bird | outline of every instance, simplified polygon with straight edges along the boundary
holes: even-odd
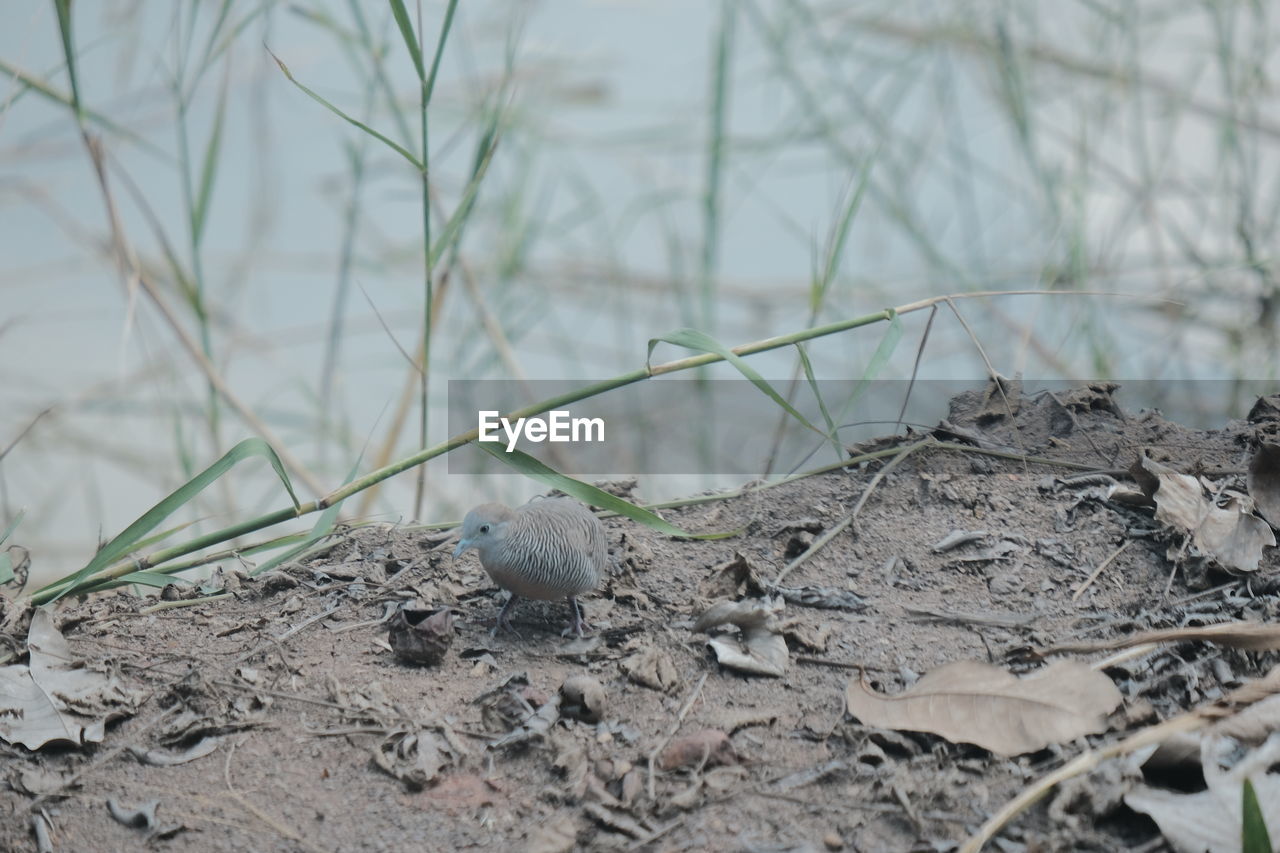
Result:
[[[539,498],[514,509],[499,503],[488,503],[475,507],[463,519],[461,538],[454,551],[455,560],[472,547],[478,552],[481,564],[492,580],[511,594],[500,611],[493,633],[502,628],[518,635],[508,619],[512,607],[521,597],[542,600],[567,599],[573,616],[571,629],[579,637],[584,636],[584,621],[576,596],[594,590],[600,581],[608,558],[607,538],[602,523],[584,505],[570,498]]]

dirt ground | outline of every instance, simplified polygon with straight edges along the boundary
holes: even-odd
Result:
[[[975,447],[1081,463],[1128,485],[1128,470],[1141,449],[1179,469],[1242,482],[1254,424],[1240,420],[1215,431],[1186,430],[1154,413],[1122,413],[1105,385],[1064,394],[1000,397],[980,390],[958,397],[936,438],[970,447],[919,449],[882,478],[853,522],[785,577],[784,623],[790,658],[783,677],[748,676],[722,666],[692,624],[713,601],[757,596],[791,559],[849,516],[888,457],[737,497],[661,511],[665,518],[689,532],[743,531],[725,540],[679,541],[617,517],[606,520],[615,571],[583,604],[594,631],[585,639],[564,639],[565,604],[523,602],[513,619],[522,637],[489,633],[502,598],[471,553],[454,562],[450,534],[367,527],[345,537],[325,557],[238,584],[221,600],[143,613],[154,601],[121,594],[62,604],[54,616],[76,656],[115,674],[140,698],[130,714],[109,725],[102,744],[35,751],[1,744],[0,850],[37,850],[31,815],[44,814],[51,850],[249,851],[498,850],[927,851],[952,849],[1013,795],[1084,748],[1204,703],[1268,671],[1278,655],[1184,643],[1166,646],[1106,670],[1125,698],[1106,733],[1010,759],[928,734],[868,728],[845,713],[845,691],[862,666],[872,686],[894,694],[946,662],[975,659],[1030,672],[1036,665],[1007,662],[1017,649],[1237,619],[1275,621],[1277,550],[1268,548],[1258,572],[1244,577],[1172,566],[1151,510],[1105,498],[1103,477],[976,452]],[[1111,798],[1080,795],[1102,785],[1092,776],[1070,797],[1049,798],[1010,825],[990,850],[1167,850],[1154,822]],[[430,639],[447,646],[435,665],[405,664],[390,648],[385,618],[405,602],[424,610],[449,606],[455,621]],[[107,802],[133,809],[158,800],[154,818],[135,829],[112,817]],[[562,683],[588,675],[585,701],[557,700]],[[953,548],[935,548],[956,531],[982,533]],[[181,763],[166,761],[194,744],[207,755]],[[1124,550],[1073,600],[1080,585],[1126,542]],[[861,448],[866,451],[915,441],[916,435]]]

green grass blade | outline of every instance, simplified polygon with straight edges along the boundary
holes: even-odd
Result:
[[[420,82],[425,84],[426,74],[424,60],[420,46],[407,10],[402,0],[390,0],[390,5],[394,18],[403,40],[410,54]]]
[[[451,251],[451,257],[455,257],[459,248],[464,228],[474,208],[480,184],[488,169],[496,150],[501,112],[495,111],[480,138],[473,161],[469,181],[462,198],[442,230],[431,253],[433,263],[439,260],[446,251]]]
[[[3,544],[16,529],[24,518],[26,509],[24,508],[18,512],[13,520],[0,536],[0,544]]]
[[[1247,777],[1243,783],[1242,798],[1242,853],[1273,853],[1273,848],[1256,793],[1251,782]]]
[[[711,353],[719,356],[736,368],[755,386],[806,427],[825,438],[827,433],[815,426],[788,402],[757,372],[747,364],[745,360],[731,349],[708,335],[695,329],[684,328],[649,340],[647,364],[651,361],[653,351],[658,342],[666,342],[703,352]]]
[[[863,393],[868,385],[881,371],[900,341],[903,333],[902,323],[899,314],[893,309],[886,309],[890,315],[889,325],[850,397],[842,407],[839,419],[841,423],[845,423],[850,409]]]
[[[474,202],[481,184],[496,151],[496,140],[490,140],[486,137],[480,141],[484,156],[473,169],[473,174],[457,206],[441,230],[430,250],[430,259],[433,266],[460,238],[462,230],[474,208]]]
[[[7,550],[0,553],[0,586],[11,582],[16,578],[11,557]],[[2,545],[16,529],[25,515],[25,509],[19,511],[13,520],[0,536],[0,545]]]
[[[273,569],[293,559],[330,534],[334,526],[344,500],[339,500],[325,509],[321,514],[310,532],[301,543],[263,562],[251,572],[251,576],[257,576]],[[350,469],[342,485],[346,485],[354,480],[363,458],[363,452]]]
[[[445,45],[449,34],[456,9],[458,0],[449,0],[445,13],[432,62],[431,69],[424,82],[423,109],[430,103]],[[422,73],[420,56],[419,58],[418,74]],[[401,0],[392,0],[393,4],[400,5]]]
[[[314,100],[339,117],[366,133],[382,142],[404,158],[420,172],[424,171],[425,167],[411,152],[366,124],[350,116],[318,94],[296,80],[285,64],[272,52],[268,48],[268,52],[289,81]]]
[[[166,529],[138,541],[135,545],[133,550],[138,550],[150,547],[167,539],[175,534],[184,530],[204,519],[195,519],[197,520],[188,521]]]
[[[725,125],[728,112],[729,89],[736,22],[737,0],[724,0],[721,5],[720,26],[713,63],[710,126],[708,141],[706,182],[702,200],[703,214],[703,241],[699,283],[700,295],[700,314],[698,322],[705,328],[714,328],[715,284],[721,234],[722,185],[728,146],[728,139]]]
[[[827,434],[830,438],[838,460],[845,458],[845,454],[837,436],[837,426],[828,409],[821,393],[809,358],[803,344],[797,343],[796,345],[806,379],[816,399],[822,416],[827,428]]]
[[[71,11],[71,0],[54,0],[71,90],[71,105],[76,115],[77,122],[83,123],[84,116],[80,92],[73,42]]]
[[[811,310],[816,314],[820,308],[839,268],[853,220],[859,210],[869,184],[871,170],[876,158],[874,153],[864,163],[859,173],[856,184],[841,217],[835,233],[835,238],[827,255],[822,274],[817,287],[811,297]]]
[[[227,101],[228,74],[224,74],[220,88],[213,130],[204,154],[201,175],[201,179],[192,213],[192,228],[194,241],[199,244],[202,239],[219,160]],[[231,65],[227,66],[229,72]]]
[[[197,65],[197,76],[201,75],[209,66],[215,45],[227,21],[233,4],[233,0],[223,0],[221,5],[216,15],[214,23],[210,28],[201,60]]]
[[[296,510],[300,506],[284,467],[276,453],[266,442],[259,438],[249,438],[240,442],[216,462],[187,483],[180,487],[141,516],[100,550],[86,566],[69,576],[47,585],[38,592],[57,591],[51,601],[73,591],[97,572],[122,558],[136,548],[138,542],[173,513],[193,499],[209,485],[240,461],[253,456],[262,456],[268,459],[288,492]]]
[[[53,102],[69,108],[75,108],[72,97],[55,89],[47,83],[0,58],[0,72],[11,77],[19,85],[9,102],[11,106],[23,92],[30,90]],[[81,107],[84,116],[112,133],[146,150],[164,162],[169,162],[173,159],[170,154],[131,130],[115,122],[108,117],[99,112]]]
[[[156,588],[162,588],[171,583],[182,583],[191,584],[192,582],[182,578],[177,578],[166,574],[149,571],[139,571],[125,575],[118,579],[119,585],[136,584]]]
[[[673,537],[695,539],[721,539],[736,535],[736,532],[705,534],[691,534],[671,524],[652,512],[593,486],[558,472],[531,456],[519,450],[508,451],[487,443],[475,442],[476,446],[493,456],[522,474],[559,490],[588,504],[601,507],[638,522],[659,532]]]

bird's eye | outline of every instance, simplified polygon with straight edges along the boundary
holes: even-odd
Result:
[[[488,533],[490,529],[490,525],[486,524],[480,526],[479,530],[481,534]]]

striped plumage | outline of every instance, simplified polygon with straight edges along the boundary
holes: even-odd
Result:
[[[581,636],[583,626],[580,610],[574,596],[596,589],[607,561],[607,543],[603,525],[585,506],[567,497],[534,500],[514,510],[497,503],[483,504],[469,512],[463,522],[462,535],[454,554],[458,558],[468,547],[477,549],[481,563],[494,582],[512,594],[498,616],[497,628],[512,630],[507,614],[518,597],[548,600],[567,598],[574,616],[573,629]]]

